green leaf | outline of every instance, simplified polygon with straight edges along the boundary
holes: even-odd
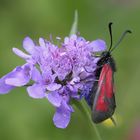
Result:
[[[76,34],[78,29],[78,14],[77,10],[75,10],[74,19],[70,32],[70,34],[68,35]]]

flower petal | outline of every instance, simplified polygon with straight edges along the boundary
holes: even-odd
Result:
[[[93,41],[86,46],[89,47],[90,51],[92,52],[96,52],[105,51],[107,47],[106,48],[106,44],[105,41],[104,41],[100,39]]]
[[[61,86],[61,85],[56,83],[52,83],[48,85],[46,85],[47,90],[52,91],[58,90]]]
[[[23,47],[29,54],[33,54],[35,50],[35,45],[31,38],[27,37],[23,40]]]
[[[66,128],[68,125],[70,121],[71,116],[71,112],[69,109],[68,110],[66,106],[65,108],[65,104],[61,104],[61,106],[60,107],[56,109],[56,113],[54,114],[53,121],[56,127],[61,128]]]
[[[45,40],[43,38],[39,38],[39,42],[40,46],[45,48],[46,47]]]
[[[39,70],[35,67],[34,67],[32,71],[32,75],[31,73],[32,80],[34,80],[36,82],[40,83],[42,79],[42,77]]]
[[[4,94],[7,93],[14,88],[16,87],[9,85],[8,86],[5,82],[5,80],[8,78],[12,77],[14,73],[13,71],[4,76],[0,79],[0,94]]]
[[[74,84],[80,82],[80,77],[76,76],[78,77],[74,77],[70,82],[71,85],[76,85]]]
[[[35,84],[27,88],[28,93],[30,97],[35,98],[45,98],[46,96],[46,95],[43,85],[37,84]]]
[[[20,57],[24,59],[28,59],[32,57],[31,56],[26,54],[20,50],[16,48],[13,48],[13,52]]]
[[[54,106],[59,107],[61,104],[62,98],[57,91],[53,91],[55,92],[52,92],[46,95],[46,96],[50,103],[51,102]]]
[[[30,66],[27,64],[23,65],[22,67],[18,66],[20,67],[16,67],[16,68],[13,72],[12,76],[5,79],[5,83],[8,85],[14,86],[18,86],[19,87],[25,85],[29,82],[30,78],[30,74],[31,70]]]

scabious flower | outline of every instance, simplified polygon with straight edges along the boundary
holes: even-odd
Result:
[[[13,71],[4,76],[0,80],[0,93],[3,94],[10,92],[13,88],[18,87],[27,86],[27,91],[30,97],[35,98],[46,98],[56,109],[56,113],[54,114],[53,121],[57,128],[66,128],[69,123],[71,117],[71,113],[75,111],[74,110],[71,104],[71,100],[74,99],[79,101],[81,99],[82,95],[87,96],[94,83],[95,78],[94,76],[94,72],[96,68],[96,63],[100,59],[94,56],[96,52],[104,51],[106,49],[106,45],[104,41],[99,39],[91,42],[85,40],[85,39],[74,34],[69,37],[65,37],[64,42],[59,47],[53,44],[49,41],[42,38],[39,39],[39,45],[35,44],[28,36],[23,41],[23,47],[28,54],[16,48],[13,48],[13,52],[17,55],[25,60],[25,64],[21,66],[16,67]]]

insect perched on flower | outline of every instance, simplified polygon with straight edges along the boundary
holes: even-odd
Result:
[[[13,52],[20,57],[25,60],[25,64],[18,66],[12,71],[1,78],[0,79],[0,94],[5,94],[9,92],[13,89],[17,87],[26,87],[28,92],[29,96],[33,98],[38,99],[46,98],[56,109],[53,119],[55,126],[59,128],[66,128],[70,122],[71,114],[74,110],[71,101],[76,100],[78,103],[84,96],[92,110],[92,118],[95,123],[100,122],[112,116],[115,108],[115,100],[113,88],[113,74],[115,71],[115,66],[111,53],[116,47],[120,42],[124,36],[128,31],[124,33],[117,45],[112,49],[112,42],[111,23],[109,26],[111,39],[111,43],[110,47],[108,51],[106,51],[106,44],[104,40],[99,39],[92,41],[88,41],[81,37],[76,35],[77,27],[78,16],[76,11],[74,23],[72,27],[71,34],[69,37],[65,37],[64,40],[59,47],[51,42],[45,39],[41,38],[39,40],[39,44],[35,44],[31,38],[27,37],[23,40],[23,47],[28,54],[25,53],[17,48],[13,48]],[[103,52],[101,56],[97,57],[95,53]]]
[[[109,118],[111,118],[114,123],[112,116],[115,110],[116,106],[115,97],[114,92],[115,94],[114,87],[114,73],[116,70],[115,62],[111,55],[111,53],[120,43],[126,34],[131,32],[130,30],[126,30],[122,35],[120,39],[116,45],[112,48],[112,31],[111,27],[112,23],[109,23],[109,29],[111,41],[110,47],[109,47],[108,51],[106,51],[102,52],[102,53],[98,62],[97,61],[97,66],[95,72],[95,76],[96,80],[94,83],[90,92],[86,98],[86,99],[88,103],[91,108],[92,112],[92,118],[93,122],[98,123],[99,123]]]

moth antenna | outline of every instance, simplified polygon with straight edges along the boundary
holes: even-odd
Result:
[[[116,126],[117,126],[115,119],[112,117],[110,117],[111,120],[115,127]]]
[[[110,22],[108,26],[109,30],[110,38],[110,46],[108,51],[110,52],[110,51],[112,47],[113,40],[112,35],[112,24],[114,23]]]
[[[115,48],[119,46],[119,45],[126,35],[126,34],[131,33],[133,33],[129,30],[125,30],[127,31],[124,31],[119,40],[110,52],[112,52]]]

